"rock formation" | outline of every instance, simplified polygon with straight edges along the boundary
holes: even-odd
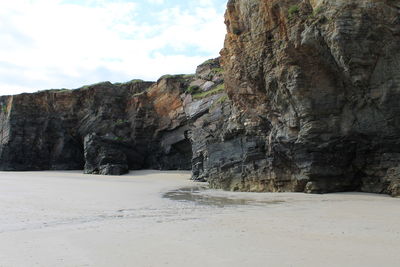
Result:
[[[85,163],[84,156],[91,153],[84,153],[84,136],[95,133],[101,136],[106,135],[118,141],[128,137],[130,133],[130,129],[125,121],[126,115],[126,100],[130,94],[141,92],[153,83],[134,81],[126,84],[114,85],[107,82],[81,88],[77,90],[51,90],[35,93],[1,97],[0,102],[2,106],[0,133],[0,169],[5,170],[34,170],[57,169],[82,169]],[[142,158],[128,158],[131,169],[142,168]]]
[[[72,90],[52,90],[35,93],[0,97],[0,170],[84,169],[88,173],[118,175],[133,169],[192,169],[194,180],[209,182],[212,187],[239,191],[274,192],[289,191],[318,193],[353,190],[400,196],[400,1],[389,0],[229,0],[226,14],[227,35],[221,55],[222,69],[218,59],[209,60],[198,67],[195,75],[165,75],[155,83],[136,80],[122,84],[101,83]]]
[[[240,126],[235,131],[244,131],[243,136],[256,140],[258,157],[249,161],[243,156],[237,161],[233,156],[230,168],[208,178],[215,187],[254,191],[275,191],[326,192],[354,190],[398,195],[400,183],[399,177],[400,157],[400,2],[387,0],[277,0],[263,1],[229,0],[226,15],[226,21],[228,32],[222,54],[223,65],[226,71],[225,80],[227,92],[235,107],[232,120]],[[245,148],[243,154],[252,153],[253,147]]]
[[[218,58],[199,65],[198,75],[164,75],[156,83],[137,80],[122,84],[112,84],[108,82],[87,86],[74,90],[49,90],[31,94],[23,94],[12,96],[4,96],[0,98],[0,169],[10,171],[33,170],[57,170],[84,169],[85,173],[92,174],[120,175],[132,170],[138,169],[191,170],[192,146],[189,137],[189,125],[198,115],[207,111],[211,105],[224,95],[222,73]]]

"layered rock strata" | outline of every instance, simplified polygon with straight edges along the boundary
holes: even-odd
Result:
[[[255,139],[257,156],[248,161],[247,156],[253,150],[245,147],[241,159],[231,158],[231,166],[224,171],[221,163],[219,171],[209,177],[210,183],[216,187],[249,191],[273,191],[328,192],[354,190],[398,195],[400,180],[399,172],[400,158],[400,2],[387,0],[274,0],[264,1],[230,0],[226,14],[227,34],[222,55],[225,77],[226,90],[235,107],[231,118],[238,126],[234,131],[243,133],[235,136]]]
[[[205,111],[224,94],[223,89],[222,69],[219,64],[219,58],[200,65],[196,75],[165,75],[156,82],[147,82],[136,80],[122,84],[112,84],[108,82],[87,86],[74,90],[49,90],[36,93],[0,97],[0,169],[10,171],[33,170],[57,170],[84,169],[85,173],[94,174],[119,175],[137,169],[190,170],[192,166],[192,146],[189,137],[190,123],[197,118],[198,114]]]
[[[126,121],[126,99],[131,95],[144,90],[153,83],[134,81],[126,84],[116,85],[107,82],[81,88],[77,90],[51,90],[35,93],[1,97],[0,102],[2,109],[0,117],[2,121],[0,129],[1,138],[0,147],[0,169],[5,170],[32,170],[55,169],[82,169],[84,165],[84,136],[94,133],[101,136],[108,135],[117,141],[130,137],[130,129]],[[140,168],[142,164],[140,159],[132,159],[130,167],[135,168]]]

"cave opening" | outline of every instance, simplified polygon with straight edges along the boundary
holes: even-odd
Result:
[[[191,170],[192,168],[192,144],[189,139],[185,138],[179,142],[172,145],[171,149],[175,152],[177,156],[176,169],[179,170]]]

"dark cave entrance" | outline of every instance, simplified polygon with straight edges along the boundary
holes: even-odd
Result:
[[[171,152],[175,152],[173,153],[176,154],[176,162],[175,162],[177,171],[178,170],[191,170],[192,168],[192,145],[189,139],[185,138],[185,139],[172,145],[171,148]]]
[[[159,142],[154,146],[149,155],[146,166],[148,169],[171,170],[192,170],[192,144],[188,132],[188,126],[184,126],[169,132],[165,132],[158,137]]]

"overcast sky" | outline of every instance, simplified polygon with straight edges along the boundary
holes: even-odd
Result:
[[[155,80],[163,74],[194,73],[196,66],[208,58],[217,57],[222,47],[225,31],[223,15],[227,0],[0,0],[0,95],[11,94],[56,88],[74,88],[102,81],[121,82],[137,78],[148,80]]]

